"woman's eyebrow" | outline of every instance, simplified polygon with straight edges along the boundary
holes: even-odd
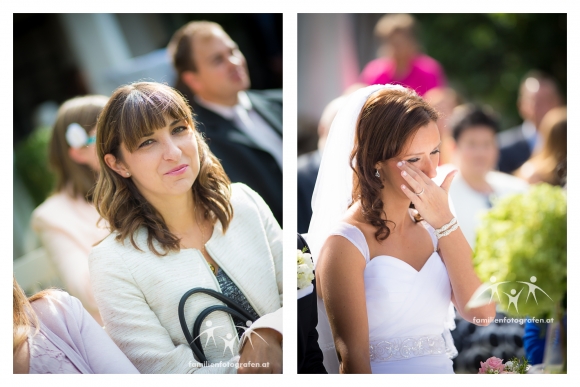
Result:
[[[175,125],[180,122],[184,120],[185,119],[177,119],[167,125],[168,126],[170,127]],[[153,136],[154,132],[150,132],[148,133],[144,133],[141,138]]]
[[[407,157],[411,156],[418,155],[422,154],[424,152],[418,152],[420,153],[408,154],[402,157]],[[440,141],[440,143],[432,150],[434,150],[440,147],[442,143],[442,141]]]

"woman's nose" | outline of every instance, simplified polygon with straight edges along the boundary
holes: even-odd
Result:
[[[168,140],[164,142],[164,152],[163,156],[165,160],[179,160],[181,156],[181,150],[177,145],[172,139],[168,139]]]
[[[437,166],[432,160],[428,159],[427,159],[426,163],[424,166],[423,170],[422,170],[425,175],[432,179],[436,177],[437,176],[437,172],[436,170]]]

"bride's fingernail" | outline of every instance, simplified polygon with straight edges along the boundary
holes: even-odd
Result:
[[[406,176],[407,175],[406,171],[403,171],[401,172],[402,176]]]
[[[400,167],[403,165],[403,162],[401,161],[397,163],[397,166]]]
[[[401,187],[402,189],[406,189],[405,185],[401,185]]]

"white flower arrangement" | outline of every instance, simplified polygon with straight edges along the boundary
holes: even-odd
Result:
[[[314,278],[314,265],[312,259],[311,254],[304,252],[308,249],[304,248],[303,250],[297,250],[297,271],[298,289],[303,289],[309,286],[312,282]]]

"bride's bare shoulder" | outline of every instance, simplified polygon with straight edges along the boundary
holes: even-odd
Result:
[[[362,256],[356,247],[348,238],[343,235],[336,234],[328,237],[322,247],[320,253],[320,259],[322,259],[326,256],[339,256],[344,254],[348,255],[350,254],[357,253]]]
[[[320,253],[320,260],[323,262],[328,262],[332,261],[333,265],[340,264],[350,265],[357,264],[365,265],[365,259],[359,247],[356,246],[352,240],[352,229],[350,232],[344,233],[338,233],[328,237],[322,247]],[[341,221],[362,231],[361,229],[364,225],[356,210],[353,205],[347,212]],[[358,242],[360,245],[360,237]]]

